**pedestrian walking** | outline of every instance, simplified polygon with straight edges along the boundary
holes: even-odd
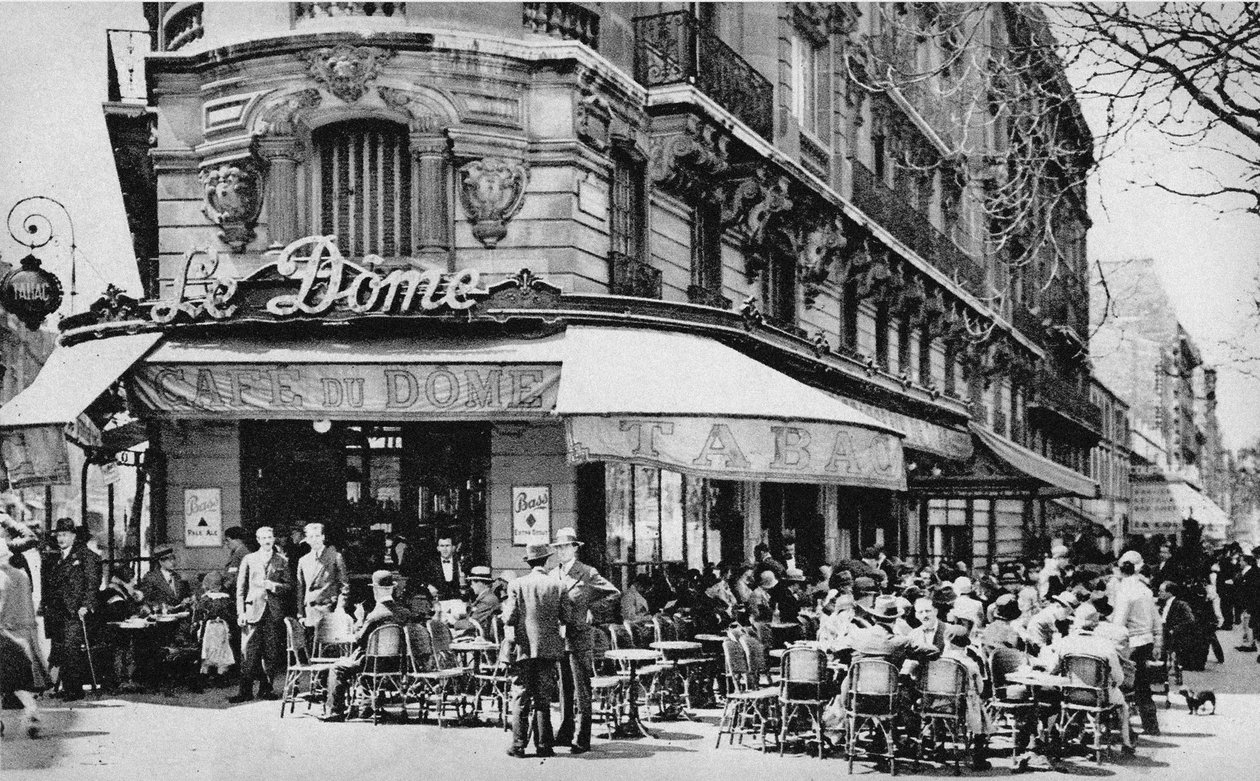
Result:
[[[45,567],[46,579],[42,592],[45,632],[52,645],[50,665],[56,669],[61,698],[68,700],[83,698],[83,683],[90,681],[86,620],[95,607],[100,579],[100,558],[83,544],[71,518],[57,519],[54,529],[57,551]]]
[[[10,561],[11,552],[7,530],[0,530],[0,697],[15,696],[22,706],[22,727],[30,738],[39,737],[41,728],[36,696],[48,686],[48,678],[39,649],[30,577],[26,572],[13,566]]]
[[[538,757],[554,756],[550,703],[555,684],[556,662],[564,655],[564,641],[560,632],[561,625],[570,626],[573,622],[573,605],[564,584],[546,572],[544,567],[551,550],[545,545],[529,545],[523,557],[531,572],[510,582],[503,615],[506,639],[512,642],[516,650],[512,673],[511,695],[513,726],[512,744],[507,754],[524,759],[532,728]]]
[[[278,695],[274,692],[273,680],[282,665],[284,642],[283,622],[285,601],[291,587],[290,572],[287,559],[276,550],[274,533],[271,527],[262,526],[255,532],[259,550],[246,556],[242,561],[236,587],[238,622],[242,629],[243,662],[238,693],[227,699],[234,704],[254,699],[253,683],[256,678],[259,682],[258,699],[276,699]]]

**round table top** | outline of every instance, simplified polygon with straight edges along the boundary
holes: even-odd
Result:
[[[499,647],[491,641],[480,639],[470,639],[468,640],[455,641],[450,644],[450,650],[457,652],[462,652],[467,651],[472,652],[493,650]]]
[[[143,619],[139,620],[117,621],[108,622],[110,625],[120,629],[129,630],[138,630],[149,629],[156,625],[155,623]]]
[[[177,621],[189,617],[191,614],[187,612],[180,612],[182,613],[160,614],[152,616],[150,620],[152,620],[160,623]]]
[[[615,660],[632,661],[653,661],[659,658],[658,652],[647,649],[630,648],[628,649],[612,649],[604,652],[604,657]]]
[[[799,628],[800,624],[797,622],[772,622],[768,624],[771,629],[780,630],[786,629]]]
[[[783,657],[786,653],[786,649],[782,648],[776,648],[768,651],[768,655],[774,658],[778,659]]]
[[[1072,680],[1064,676],[1055,675],[1040,671],[1025,671],[1012,671],[1005,676],[1007,681],[1021,684],[1045,687],[1059,687],[1069,685]]]
[[[726,639],[725,635],[705,633],[695,635],[695,640],[702,642],[724,642]]]
[[[702,646],[700,642],[673,640],[675,641],[659,641],[650,643],[649,647],[657,650],[680,651],[699,650]]]

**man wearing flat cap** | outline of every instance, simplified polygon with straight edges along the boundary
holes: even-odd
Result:
[[[139,585],[147,604],[155,608],[164,605],[168,608],[179,608],[191,600],[191,589],[186,581],[175,572],[176,557],[173,549],[167,547],[157,550],[153,557],[157,565],[149,570]]]
[[[591,702],[591,679],[594,673],[593,634],[590,615],[620,597],[620,590],[600,575],[593,567],[578,560],[579,547],[583,544],[572,527],[563,527],[557,531],[549,547],[555,552],[557,563],[552,572],[553,577],[563,584],[573,605],[573,623],[567,628],[565,638],[565,659],[560,668],[562,720],[556,736],[559,743],[569,743],[571,754],[581,754],[589,750],[592,723]]]
[[[554,741],[550,716],[551,695],[554,688],[557,661],[563,658],[565,645],[560,630],[562,623],[567,629],[574,623],[574,608],[566,584],[543,569],[551,551],[547,545],[528,545],[523,557],[531,572],[510,582],[503,612],[506,639],[514,644],[516,650],[512,671],[511,697],[513,724],[513,739],[507,754],[517,758],[526,758],[525,750],[532,732],[539,757],[554,756]]]

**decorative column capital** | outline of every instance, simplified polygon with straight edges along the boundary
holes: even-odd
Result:
[[[528,170],[524,162],[495,157],[487,157],[464,164],[460,169],[461,181],[460,194],[465,209],[472,224],[473,235],[487,247],[493,248],[507,235],[506,222],[519,211],[523,203],[528,177]]]

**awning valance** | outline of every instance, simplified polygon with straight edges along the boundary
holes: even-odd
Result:
[[[649,330],[572,326],[566,331],[563,375],[555,411],[566,420],[570,457],[573,462],[612,461],[636,463],[721,479],[757,481],[839,484],[904,491],[905,479],[900,433],[820,390],[809,387],[714,340],[695,335]]]
[[[1067,496],[1076,496],[1084,498],[1097,498],[1100,494],[1100,487],[1095,481],[1067,467],[1057,463],[987,428],[972,423],[971,429],[978,442],[1009,467],[1042,485],[1036,492],[1039,497],[1048,498]]]
[[[52,425],[60,426],[72,422],[98,398],[102,393],[155,345],[162,336],[157,333],[126,335],[80,343],[55,349],[31,385],[0,409],[0,429],[8,429]]]
[[[1200,524],[1206,536],[1223,539],[1231,526],[1230,518],[1217,504],[1193,486],[1183,481],[1174,478],[1145,481],[1135,481],[1132,486],[1133,494],[1130,512],[1130,532],[1136,534],[1176,534],[1182,531],[1182,524],[1185,519],[1192,518]]]

